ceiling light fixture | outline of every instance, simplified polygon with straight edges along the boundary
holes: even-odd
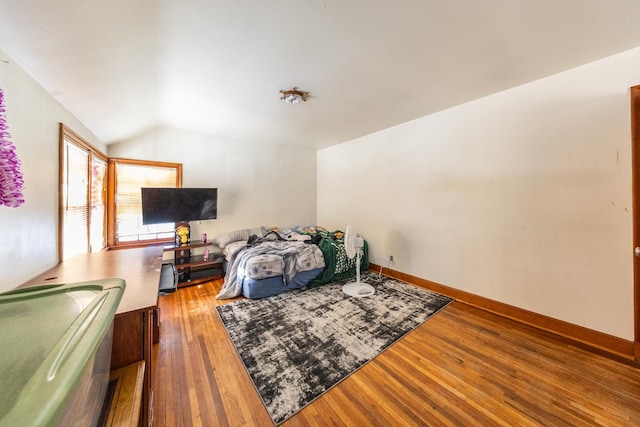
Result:
[[[300,91],[296,88],[298,87],[294,87],[290,90],[279,90],[282,95],[280,99],[284,100],[286,103],[293,104],[297,104],[303,101],[306,102],[309,92]]]

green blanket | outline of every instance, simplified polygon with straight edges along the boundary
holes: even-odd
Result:
[[[318,233],[320,237],[318,245],[323,254],[325,262],[325,268],[323,272],[306,286],[310,288],[345,279],[356,276],[356,257],[351,259],[347,257],[344,242],[344,233],[338,230],[333,232],[323,231]],[[368,246],[365,240],[360,266],[362,272],[368,269],[369,265],[368,258]]]

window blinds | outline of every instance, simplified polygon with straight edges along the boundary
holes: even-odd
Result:
[[[174,229],[174,223],[165,224],[142,225],[141,187],[176,187],[177,179],[177,171],[175,167],[170,167],[117,163],[115,168],[116,174],[115,204],[116,208],[116,239],[117,243],[150,240],[173,237]]]
[[[90,179],[89,170],[89,152],[77,146],[65,138],[64,151],[63,192],[63,237],[64,244],[63,253],[65,259],[80,253],[85,253],[89,251],[89,183]]]

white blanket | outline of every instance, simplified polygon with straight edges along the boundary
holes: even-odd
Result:
[[[239,296],[242,292],[242,273],[245,269],[247,263],[252,257],[267,254],[278,255],[281,259],[283,278],[285,285],[299,272],[324,267],[325,263],[322,252],[316,245],[295,241],[265,241],[254,246],[244,246],[236,249],[231,255],[228,260],[225,282],[220,292],[215,298],[220,299],[227,299]]]

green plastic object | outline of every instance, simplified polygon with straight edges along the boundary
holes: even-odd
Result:
[[[125,288],[125,281],[121,279],[104,279],[72,284],[50,285],[27,287],[0,294],[0,427],[27,426],[94,425],[98,419],[109,378],[113,319]]]

